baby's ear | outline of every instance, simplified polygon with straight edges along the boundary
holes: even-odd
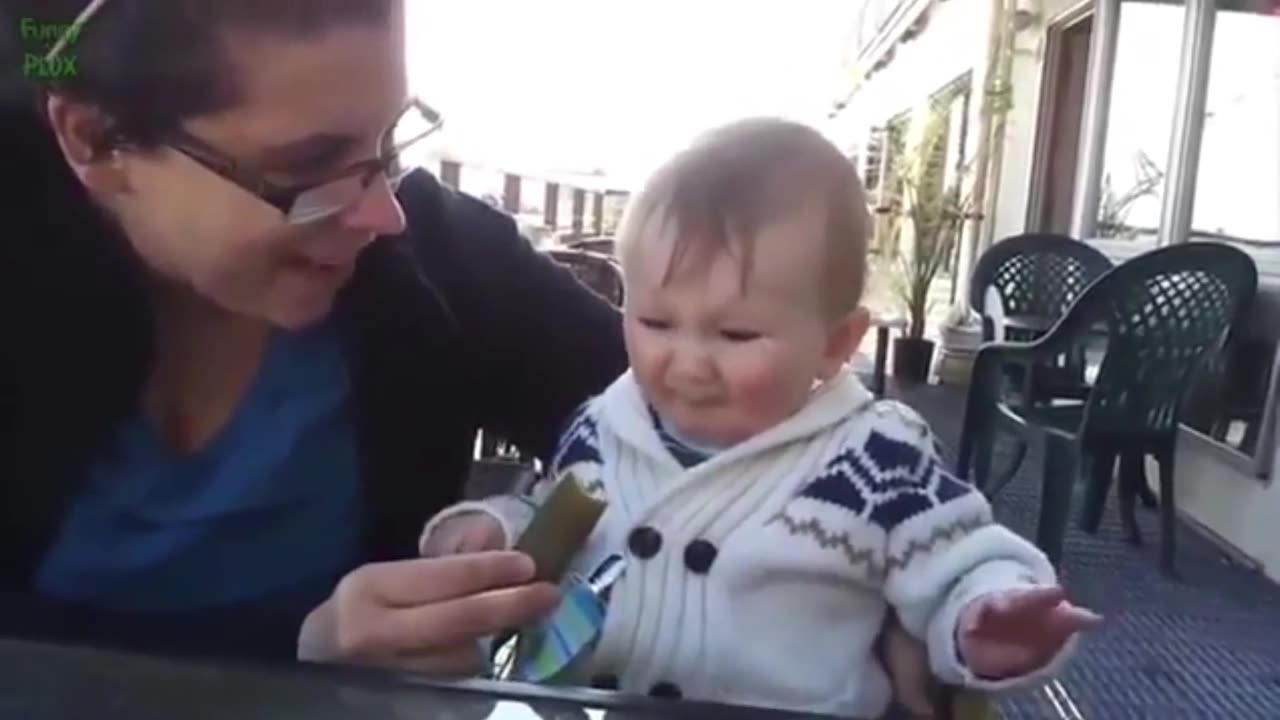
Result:
[[[820,370],[820,379],[824,381],[833,378],[848,361],[860,345],[870,325],[870,313],[861,305],[830,325],[822,364]]]

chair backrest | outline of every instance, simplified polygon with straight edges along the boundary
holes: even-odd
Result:
[[[1242,317],[1256,293],[1257,273],[1253,260],[1243,251],[1222,243],[1188,242],[1147,252],[1114,268],[1090,286],[1061,322],[1062,329],[1078,337],[1105,327],[1107,347],[1086,408],[1081,434],[1135,435],[1173,432],[1178,421],[1180,406],[1196,372],[1225,344],[1230,330]]]
[[[601,254],[582,250],[564,249],[552,249],[545,251],[552,259],[568,268],[581,282],[614,305],[621,307],[624,297],[623,279],[620,268],[612,258]]]
[[[1026,314],[1059,319],[1090,283],[1113,267],[1111,261],[1095,248],[1068,236],[1048,233],[1029,233],[1009,237],[995,244],[980,257],[972,273],[969,295],[970,307],[984,318],[984,339],[991,340],[994,333],[987,320],[989,312],[985,302],[987,290],[992,289],[999,295],[1004,315]]]

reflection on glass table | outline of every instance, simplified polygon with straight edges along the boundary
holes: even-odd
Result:
[[[563,689],[475,680],[451,683],[434,682],[386,672],[309,666],[269,667],[172,660],[83,649],[0,640],[0,720],[207,720],[611,720],[656,720],[660,718],[700,718],[704,720],[797,720],[817,715],[628,696],[592,690]]]

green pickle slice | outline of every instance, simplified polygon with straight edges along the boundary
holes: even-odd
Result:
[[[537,581],[561,584],[574,557],[584,545],[606,508],[606,503],[602,497],[587,490],[575,474],[569,472],[562,477],[538,509],[531,521],[516,543],[514,549],[530,556],[535,563],[535,577]],[[493,678],[508,679],[515,666],[516,658],[542,641],[536,625],[520,631],[515,629],[499,634],[493,646]]]
[[[557,584],[561,582],[574,556],[581,549],[605,510],[606,504],[603,498],[588,491],[574,473],[569,472],[556,484],[516,543],[514,549],[530,556],[535,562],[537,580]]]

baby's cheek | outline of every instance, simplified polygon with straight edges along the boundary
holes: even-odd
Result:
[[[734,394],[738,403],[754,418],[771,423],[790,413],[794,408],[788,407],[794,403],[793,390],[796,383],[792,373],[770,353],[759,353],[752,357],[745,357],[741,359],[734,375]]]
[[[656,347],[652,344],[629,333],[627,347],[630,364],[638,382],[647,390],[656,390],[660,385],[662,370],[662,359],[661,348]]]

